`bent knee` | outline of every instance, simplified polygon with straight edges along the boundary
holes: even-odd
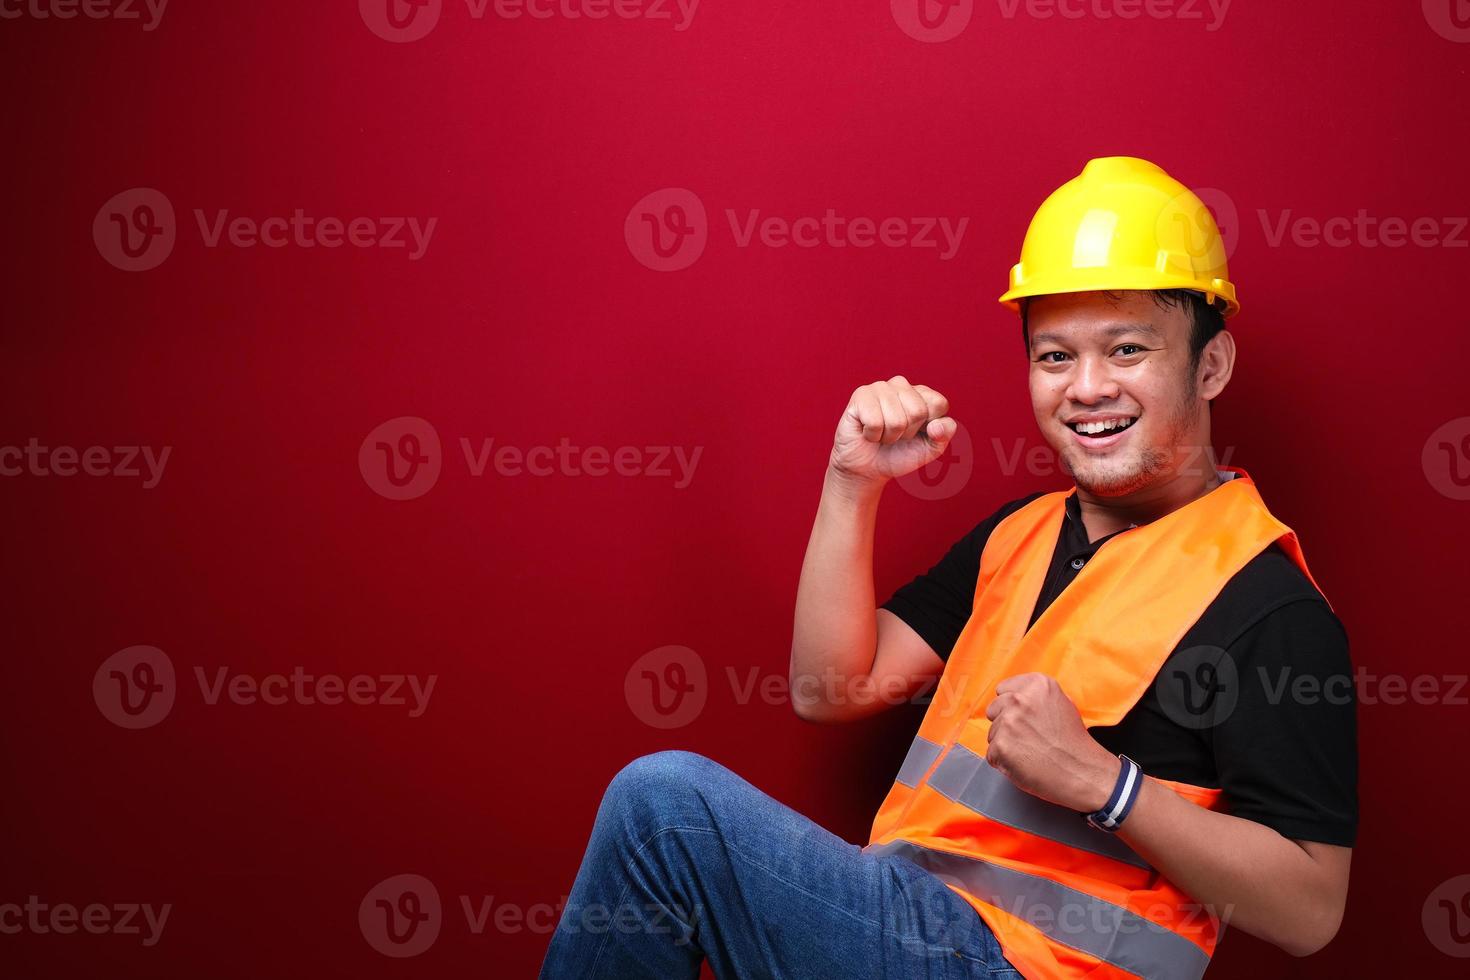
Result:
[[[684,750],[662,750],[637,757],[622,768],[611,780],[604,795],[604,805],[642,809],[668,809],[669,805],[688,799],[708,784],[712,774],[720,768],[717,763],[700,754]]]
[[[637,757],[623,767],[612,779],[609,788],[637,792],[666,792],[697,783],[714,763],[705,756],[686,750],[671,749],[658,751]]]

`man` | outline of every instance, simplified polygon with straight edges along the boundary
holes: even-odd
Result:
[[[1342,918],[1356,818],[1355,726],[1351,697],[1293,698],[1303,676],[1319,686],[1352,674],[1344,630],[1312,579],[1294,532],[1273,517],[1243,469],[1217,469],[1210,441],[1210,404],[1229,383],[1236,347],[1222,320],[1239,309],[1217,229],[1198,198],[1150,162],[1117,156],[1092,161],[1037,210],[1002,302],[1021,315],[1035,420],[1077,486],[1008,502],[879,608],[874,605],[871,560],[877,504],[885,484],[938,458],[957,428],[943,394],[899,376],[856,389],[838,427],[799,586],[790,673],[797,713],[816,722],[859,719],[939,684],[864,848],[842,841],[704,756],[666,751],[633,761],[610,784],[542,976],[694,977],[704,957],[719,977],[1200,977],[1227,922],[1301,956],[1330,942]],[[594,932],[584,925],[589,907],[628,925]]]

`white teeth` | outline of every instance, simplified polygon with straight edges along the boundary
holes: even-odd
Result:
[[[1106,421],[1076,423],[1072,426],[1074,430],[1082,434],[1095,434],[1107,431],[1118,430],[1125,428],[1132,423],[1133,419],[1111,419]]]

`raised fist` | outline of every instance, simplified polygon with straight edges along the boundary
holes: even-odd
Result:
[[[836,430],[830,463],[832,468],[853,479],[883,481],[908,474],[926,465],[942,454],[957,429],[957,423],[947,416],[949,401],[940,393],[924,385],[913,385],[900,374],[890,379],[861,386],[853,392]]]

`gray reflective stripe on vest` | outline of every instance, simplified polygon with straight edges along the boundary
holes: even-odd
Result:
[[[1035,927],[1050,939],[1149,980],[1198,980],[1209,966],[1209,956],[1192,941],[1129,910],[1052,880],[963,855],[926,848],[907,841],[899,840],[863,848],[865,854],[901,856],[982,900]]]
[[[942,745],[921,737],[915,737],[901,766],[896,778],[898,782],[911,788],[915,787],[925,772],[942,751]]]
[[[1090,826],[1079,814],[1026,793],[989,765],[984,758],[962,745],[956,744],[927,782],[930,787],[946,797],[992,820],[1034,835],[1148,870],[1152,867],[1120,839]]]

